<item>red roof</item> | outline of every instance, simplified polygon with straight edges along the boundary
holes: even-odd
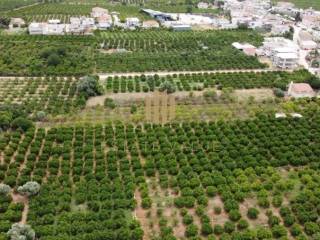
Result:
[[[314,92],[310,85],[306,83],[296,83],[292,84],[292,92],[299,93],[310,93],[310,94],[314,93]]]

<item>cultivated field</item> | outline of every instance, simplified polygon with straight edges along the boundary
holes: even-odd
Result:
[[[208,70],[231,69],[251,69],[266,68],[265,64],[260,63],[257,58],[244,55],[241,51],[234,49],[231,45],[234,41],[247,42],[257,45],[261,44],[262,37],[255,32],[239,30],[225,31],[183,32],[174,32],[163,30],[150,31],[120,32],[103,32],[94,36],[28,36],[22,35],[0,36],[0,76],[41,76],[45,75],[66,76],[79,76],[92,73],[117,72],[171,71],[184,70]]]
[[[294,3],[297,7],[304,8],[309,8],[311,7],[317,10],[320,10],[320,1],[316,0],[284,0],[286,1]]]
[[[36,0],[0,0],[0,12],[5,11],[13,10],[13,9],[30,5],[34,4],[40,1]]]
[[[38,21],[46,21],[49,19],[59,19],[65,22],[69,22],[69,17],[80,16],[89,16],[91,12],[92,8],[98,6],[95,4],[78,4],[56,3],[50,3],[46,4],[41,4],[28,7],[10,12],[6,15],[14,17],[20,17],[24,18],[27,22]],[[107,9],[111,12],[118,12],[120,15],[120,19],[123,20],[128,17],[137,17],[142,20],[151,18],[149,16],[140,12],[139,6],[132,5],[126,6],[119,4],[108,4],[105,2],[102,4],[97,5]]]
[[[279,88],[286,89],[287,86],[291,81],[296,82],[304,82],[311,76],[307,71],[285,72],[278,71],[280,72],[263,72],[259,73],[250,72],[217,73],[191,74],[177,74],[160,77],[158,75],[150,76],[140,75],[142,76],[114,77],[108,77],[105,81],[106,90],[109,92],[119,93],[132,92],[151,92],[160,87],[165,82],[171,82],[178,91],[200,91],[209,88],[217,87],[219,89],[231,87],[235,89],[266,88]]]
[[[33,114],[39,111],[44,111],[49,114],[55,115],[68,113],[73,110],[81,108],[85,105],[85,101],[77,94],[76,79],[70,77],[68,78],[45,77],[43,78],[25,78],[15,79],[9,78],[0,80],[0,105],[21,105],[27,113]]]
[[[27,221],[35,229],[38,239],[101,239],[101,235],[110,239],[151,239],[158,236],[162,239],[202,236],[206,239],[252,236],[247,239],[275,239],[286,237],[290,239],[299,239],[303,236],[318,236],[319,232],[317,207],[320,200],[317,193],[320,186],[318,168],[320,119],[316,116],[311,119],[293,119],[277,120],[273,118],[259,118],[255,120],[212,123],[195,122],[162,126],[121,124],[62,127],[47,129],[30,129],[25,134],[7,133],[1,136],[0,144],[1,156],[0,180],[14,187],[30,180],[35,180],[42,184],[40,194],[29,199]],[[11,203],[11,198],[1,198],[1,238],[13,222],[19,221],[24,205]]]

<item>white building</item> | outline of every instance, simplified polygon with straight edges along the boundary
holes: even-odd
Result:
[[[297,54],[295,53],[289,52],[291,53],[278,53],[273,57],[273,61],[274,65],[280,68],[285,69],[293,69],[297,67],[299,58]]]
[[[174,31],[187,31],[191,30],[191,26],[187,24],[172,24],[171,27]]]
[[[76,34],[92,34],[92,31],[96,29],[95,22],[93,18],[81,17],[71,17],[70,20],[70,24],[65,28],[67,29],[66,31],[67,33]]]
[[[309,84],[305,83],[295,83],[291,82],[289,85],[287,95],[294,98],[308,98],[315,97],[316,95],[316,94]]]
[[[288,25],[283,25],[275,24],[273,25],[272,26],[271,33],[275,35],[281,35],[285,34],[285,33],[290,31],[290,26]]]
[[[44,33],[42,34],[47,35],[64,35],[65,33],[66,28],[65,24],[61,24],[53,23],[51,24],[47,24],[47,27]]]
[[[62,22],[58,19],[51,19],[47,21],[49,22],[47,23],[52,24],[59,24]]]
[[[105,30],[110,28],[111,27],[113,22],[112,23],[112,19],[111,15],[103,15],[105,16],[98,17],[97,20],[97,28],[101,30]]]
[[[41,35],[45,34],[47,26],[47,23],[38,23],[34,22],[32,23],[28,26],[28,30],[30,35]]]
[[[289,53],[287,52],[299,53],[299,47],[296,43],[291,40],[281,37],[271,37],[269,38],[265,38],[263,44],[264,45],[260,48],[264,54],[265,55],[271,57],[276,54],[279,53],[285,53],[283,52]]]
[[[133,28],[138,27],[140,27],[141,23],[140,25],[140,20],[138,18],[134,17],[135,18],[126,18],[126,26],[130,28],[133,27]]]
[[[26,23],[25,22],[22,18],[11,18],[9,25],[10,30],[11,29],[15,28],[19,28],[24,27]]]

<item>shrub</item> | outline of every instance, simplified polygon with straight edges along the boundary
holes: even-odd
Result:
[[[12,225],[10,230],[7,232],[7,236],[12,240],[31,240],[35,239],[35,233],[31,226],[23,224],[17,223],[16,223]]]
[[[136,105],[132,105],[130,108],[130,113],[132,114],[136,113],[138,109]]]
[[[174,93],[176,91],[176,87],[175,87],[174,83],[173,83],[169,81],[167,81],[163,82],[160,86],[159,89],[161,92],[165,91],[169,94]]]
[[[241,215],[239,211],[237,210],[232,210],[229,212],[229,216],[230,220],[234,221],[238,221],[241,217]]]
[[[221,235],[224,231],[224,230],[222,226],[217,224],[217,225],[214,226],[214,233],[217,235]]]
[[[189,225],[189,224],[193,223],[193,217],[191,215],[187,214],[183,216],[183,222],[185,225]]]
[[[249,208],[247,214],[248,218],[253,219],[257,219],[258,215],[259,215],[259,211],[255,208]]]
[[[215,207],[214,208],[214,213],[219,215],[219,213],[220,215],[222,211],[221,207],[217,206]]]
[[[104,106],[108,108],[112,109],[116,108],[116,105],[113,99],[109,98],[105,98],[104,102]]]
[[[260,240],[268,239],[272,239],[272,233],[269,229],[261,227],[259,229],[258,227],[257,234],[257,238]]]
[[[193,237],[197,236],[198,232],[198,227],[196,225],[192,224],[191,224],[187,226],[185,234],[186,237]]]
[[[210,197],[214,197],[216,195],[217,191],[217,189],[213,186],[208,186],[206,189],[207,195]]]
[[[318,224],[313,222],[309,222],[305,223],[305,231],[307,235],[311,236],[315,234],[320,232],[320,228]]]
[[[19,129],[23,131],[26,131],[34,125],[32,121],[31,121],[26,118],[22,117],[19,117],[17,118],[12,121],[11,127],[14,129]]]
[[[243,230],[248,228],[249,226],[248,222],[244,219],[240,219],[237,225],[237,227],[239,230]]]
[[[283,98],[285,96],[285,92],[281,89],[279,88],[275,88],[273,91],[276,97],[281,98]]]
[[[316,89],[320,89],[320,78],[317,77],[313,75],[306,81],[310,84],[311,87]]]
[[[11,187],[8,185],[0,183],[0,195],[8,195],[11,190]]]
[[[38,111],[36,114],[36,120],[39,121],[43,121],[46,117],[46,113],[43,111]]]
[[[293,224],[290,231],[292,235],[293,236],[295,237],[301,235],[302,233],[302,229],[300,225],[296,223],[294,224]]]
[[[208,90],[203,93],[203,97],[207,100],[211,100],[216,101],[218,99],[218,95],[216,91],[214,90]]]
[[[202,224],[201,233],[206,236],[211,234],[213,233],[213,229],[210,223],[204,223]]]
[[[274,238],[279,238],[287,235],[287,231],[285,227],[280,225],[275,225],[277,226],[272,227],[272,234]]]
[[[143,197],[142,202],[141,204],[144,209],[149,209],[150,208],[152,204],[152,200],[149,198],[144,198]]]
[[[87,98],[94,96],[98,96],[103,94],[103,87],[100,85],[98,77],[94,76],[86,76],[82,78],[81,78],[77,85],[77,89],[79,94],[81,94]]]
[[[234,231],[235,229],[235,225],[234,223],[230,221],[226,221],[224,224],[224,232],[226,233],[230,233]]]
[[[18,187],[17,191],[21,194],[23,195],[32,196],[38,194],[40,190],[40,184],[39,184],[36,182],[28,182],[22,186]]]

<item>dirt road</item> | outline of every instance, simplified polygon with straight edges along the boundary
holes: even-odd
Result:
[[[140,72],[120,73],[98,73],[98,77],[99,76],[101,80],[103,80],[109,77],[113,77],[117,76],[121,77],[122,76],[139,76],[143,74],[147,76],[154,75],[156,74],[160,76],[164,76],[176,74],[198,74],[203,73],[201,74],[208,73],[224,73],[243,72],[268,72],[279,71],[279,70],[269,69],[235,69],[233,70],[213,70],[193,71],[174,71],[154,72]],[[286,71],[293,71],[291,70],[284,70]],[[284,71],[282,70],[280,70],[280,71]]]

